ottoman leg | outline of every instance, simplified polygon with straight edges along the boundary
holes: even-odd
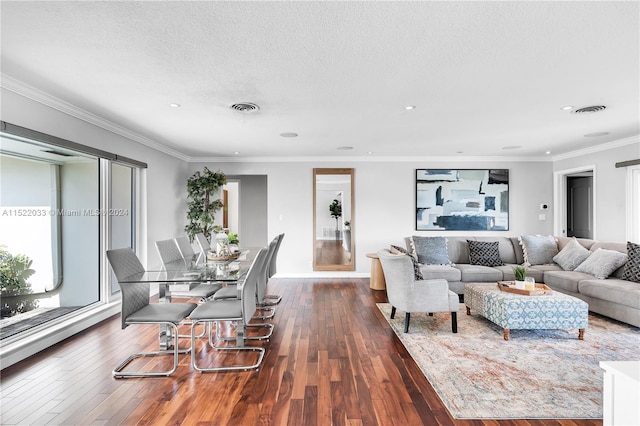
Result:
[[[468,306],[466,306],[466,313],[467,315],[471,315],[470,307]]]
[[[503,329],[504,339],[504,340],[508,341],[509,339],[509,329],[505,328]]]
[[[579,330],[579,334],[578,336],[579,340],[584,340],[584,334],[585,330],[586,329],[582,328],[580,329]]]

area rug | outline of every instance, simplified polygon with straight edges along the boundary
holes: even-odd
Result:
[[[590,314],[588,328],[585,333],[585,340],[578,340],[578,330],[512,330],[509,342],[503,339],[503,332],[500,327],[477,315],[468,316],[462,303],[458,318],[458,334],[452,334],[450,313],[422,314],[412,314],[409,333],[403,333],[404,312],[398,310],[394,320],[390,319],[391,304],[382,303],[377,306],[454,417],[460,419],[559,419],[566,418],[579,419],[602,418],[602,401],[603,371],[599,366],[599,361],[624,360],[640,360],[640,329],[599,316]]]

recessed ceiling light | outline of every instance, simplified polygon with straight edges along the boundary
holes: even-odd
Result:
[[[546,152],[544,153],[548,155],[552,153],[552,151],[546,151]]]
[[[241,153],[237,151],[236,152],[235,150],[234,155],[238,155]]]
[[[338,150],[351,150],[354,148],[351,146],[340,146],[342,147],[337,147]]]
[[[407,105],[409,106],[405,106],[405,110],[413,110],[417,107],[414,105]]]
[[[298,134],[294,132],[285,132],[280,134],[281,137],[289,138],[293,138],[298,136]]]
[[[462,152],[464,151],[458,151],[455,153],[460,154],[464,153]]]
[[[170,103],[169,106],[174,108],[178,108],[181,107],[181,104],[175,103]]]
[[[609,134],[609,132],[603,131],[601,132],[595,132],[583,135],[585,136],[583,137],[595,137],[604,136]]]
[[[367,154],[371,155],[375,153],[373,151],[369,151],[368,150]]]
[[[522,148],[522,146],[512,145],[514,146],[506,146],[501,149],[505,150],[513,150]]]
[[[570,105],[566,105],[566,106],[561,107],[561,110],[570,110],[574,108],[574,107]]]

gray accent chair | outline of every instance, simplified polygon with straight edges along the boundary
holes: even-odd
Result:
[[[410,319],[410,313],[415,312],[427,313],[431,314],[437,312],[451,312],[452,333],[457,333],[457,314],[459,307],[459,299],[457,294],[450,290],[447,281],[443,279],[425,280],[416,280],[412,260],[407,254],[393,254],[384,249],[377,252],[382,267],[386,282],[388,300],[392,306],[391,319],[395,316],[396,308],[405,312],[404,332],[408,334]]]
[[[122,329],[134,324],[156,324],[167,327],[174,339],[173,350],[162,350],[151,352],[134,353],[128,357],[113,370],[112,375],[117,378],[168,376],[177,370],[179,353],[187,353],[189,349],[180,351],[178,345],[178,324],[186,318],[197,305],[193,303],[149,303],[150,289],[150,283],[123,283],[122,281],[137,274],[141,274],[146,271],[131,247],[106,251],[108,260],[121,288],[121,313]],[[170,370],[156,371],[123,371],[126,366],[136,358],[161,355],[173,355],[173,365]]]
[[[209,299],[218,291],[222,288],[221,284],[215,283],[201,283],[188,290],[169,285],[169,297],[184,298],[198,298],[201,303]],[[182,263],[187,262],[191,262],[183,258],[182,254],[178,247],[177,242],[172,239],[167,240],[162,240],[155,243],[158,253],[165,268],[170,264],[178,262]]]
[[[209,242],[205,235],[202,233],[198,233],[195,237],[197,243],[200,248],[200,254],[198,259],[199,261],[201,256],[204,260],[206,260],[207,252],[211,250],[211,247]]]
[[[257,306],[255,297],[258,278],[262,273],[264,264],[268,249],[264,247],[259,251],[250,267],[244,282],[239,289],[240,299],[233,299],[213,300],[200,305],[189,315],[192,321],[191,332],[191,345],[192,349],[191,358],[192,367],[197,371],[204,372],[212,372],[256,369],[260,366],[264,357],[265,348],[257,346],[246,346],[246,340],[250,340],[246,335],[246,328],[256,310]],[[236,346],[219,346],[215,344],[213,333],[209,332],[208,344],[217,351],[250,351],[259,352],[256,363],[214,367],[201,367],[197,362],[197,354],[195,329],[197,325],[201,323],[210,325],[215,322],[217,331],[222,321],[232,321],[236,323]],[[265,326],[270,326],[270,333],[273,329],[273,324],[261,324]]]
[[[276,274],[277,257],[279,250],[285,234],[283,232],[277,236],[277,244],[275,250],[268,266],[268,270],[267,281]],[[281,302],[281,295],[269,294],[265,294],[265,300],[267,301],[267,305],[275,305]]]

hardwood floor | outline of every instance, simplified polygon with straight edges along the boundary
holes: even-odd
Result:
[[[156,425],[376,425],[602,425],[602,420],[515,420],[503,421],[455,420],[450,415],[431,386],[376,308],[375,303],[386,301],[385,292],[369,290],[368,279],[272,279],[268,292],[284,295],[272,321],[277,327],[270,341],[261,343],[267,350],[264,363],[258,372],[197,373],[191,370],[188,356],[183,355],[177,372],[168,378],[113,379],[110,371],[130,353],[142,349],[154,349],[157,339],[155,327],[133,326],[121,331],[118,315],[2,371],[0,386],[1,396],[1,425],[55,424],[60,425],[106,425],[125,424]],[[205,362],[215,362],[213,352],[199,348],[197,354]],[[146,360],[146,367],[153,366],[157,362]]]
[[[316,258],[316,265],[343,265],[349,263],[351,254],[344,249],[343,245],[343,240],[323,240],[316,242],[316,250],[315,254]]]

